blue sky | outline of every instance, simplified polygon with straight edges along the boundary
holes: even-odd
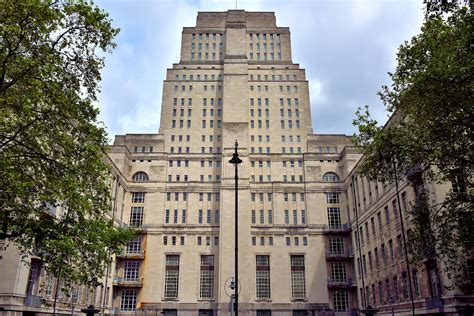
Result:
[[[352,123],[357,106],[369,105],[374,116],[382,123],[387,119],[384,107],[376,94],[383,85],[391,84],[387,73],[395,69],[397,48],[419,32],[423,19],[422,0],[238,0],[238,8],[250,11],[275,11],[278,26],[291,27],[293,61],[305,69],[310,88],[310,96],[314,133],[354,134],[355,130]],[[197,11],[222,11],[235,8],[235,0],[102,0],[95,2],[110,14],[114,26],[122,29],[115,41],[118,46],[111,55],[107,55],[103,73],[98,105],[101,111],[100,118],[106,125],[110,138],[117,134],[134,133],[157,133],[159,126],[162,86],[167,69],[179,61],[181,33],[183,26],[195,26]]]

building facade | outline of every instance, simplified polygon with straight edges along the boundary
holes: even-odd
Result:
[[[110,160],[118,172],[124,189],[123,222],[142,229],[141,246],[145,255],[136,258],[122,257],[117,261],[117,278],[123,280],[133,273],[135,283],[119,282],[114,283],[114,307],[122,312],[140,310],[187,314],[231,314],[231,291],[229,285],[234,274],[234,167],[229,162],[237,140],[239,156],[244,161],[239,167],[239,221],[240,311],[246,314],[304,314],[308,311],[320,312],[334,310],[348,314],[356,305],[355,286],[351,262],[350,231],[346,214],[343,181],[360,156],[351,147],[351,139],[343,135],[318,135],[312,133],[309,91],[305,71],[292,61],[290,33],[288,27],[277,27],[274,13],[232,10],[225,12],[199,12],[196,26],[182,29],[181,61],[168,70],[164,81],[160,129],[158,134],[117,136],[109,154]]]
[[[277,27],[274,13],[231,10],[225,12],[198,12],[196,26],[183,28],[180,62],[168,69],[163,85],[160,131],[155,134],[118,134],[108,152],[112,173],[113,216],[120,225],[136,227],[142,233],[130,242],[108,270],[106,286],[93,296],[84,292],[81,302],[100,305],[107,314],[232,315],[232,291],[230,287],[234,274],[234,167],[230,162],[236,141],[242,162],[239,166],[239,312],[248,315],[354,315],[359,307],[375,306],[383,313],[409,314],[411,305],[408,300],[407,271],[411,272],[411,283],[419,313],[455,312],[456,293],[443,290],[448,281],[438,267],[434,272],[409,265],[406,269],[398,204],[392,186],[369,182],[356,174],[360,156],[349,136],[314,134],[312,130],[309,91],[304,69],[292,61],[290,30],[286,27]],[[37,312],[50,310],[40,303],[32,310],[27,303],[30,296],[43,297],[46,280],[35,277],[33,269],[18,264],[17,258],[5,252],[0,264],[3,279],[0,304],[9,308]],[[416,197],[405,182],[400,188],[402,213],[409,228],[408,203]],[[66,298],[63,312],[73,304]],[[36,291],[30,292],[28,284],[33,284]]]

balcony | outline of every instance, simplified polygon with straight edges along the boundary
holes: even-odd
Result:
[[[143,250],[136,252],[127,252],[127,251],[125,248],[121,253],[117,255],[117,258],[129,259],[134,260],[132,259],[140,260],[144,259],[144,252]]]
[[[35,307],[41,307],[42,300],[42,296],[28,295],[27,296],[25,299],[25,304],[26,306]]]
[[[323,232],[326,234],[347,234],[351,232],[351,228],[349,224],[343,224],[341,225],[325,225],[323,228]]]
[[[125,279],[121,277],[114,277],[113,284],[114,286],[121,287],[141,287],[143,282],[143,278],[129,279]]]
[[[330,278],[328,278],[328,282],[327,284],[328,288],[334,289],[349,288],[357,285],[353,282],[353,278],[351,277],[348,278],[339,280],[335,280]]]
[[[326,250],[326,259],[329,260],[345,260],[352,259],[354,256],[352,249],[353,248],[350,248],[344,251],[339,251],[333,252],[335,251]]]
[[[430,297],[432,298],[428,298],[425,300],[426,308],[429,309],[439,308],[443,307],[443,302],[441,298],[439,297]]]

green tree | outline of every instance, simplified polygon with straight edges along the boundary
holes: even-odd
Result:
[[[438,257],[443,259],[448,267],[453,268],[448,273],[460,287],[467,291],[467,287],[463,287],[464,271],[459,262],[471,253],[474,242],[474,217],[472,183],[474,157],[474,136],[473,132],[474,116],[473,88],[474,58],[472,47],[474,40],[474,22],[471,8],[460,1],[444,6],[442,1],[436,6],[427,7],[427,16],[420,33],[399,47],[395,72],[390,74],[392,81],[391,87],[384,86],[379,94],[388,112],[394,113],[384,128],[371,118],[367,108],[358,110],[354,124],[360,129],[354,138],[365,156],[361,165],[361,173],[374,180],[394,182],[403,178],[408,180],[417,193],[417,200],[412,209],[412,229],[410,239],[412,250],[412,259],[418,262],[422,259]],[[425,184],[431,182],[440,183],[453,182],[453,188],[440,203],[435,203],[430,197],[429,187]]]
[[[111,253],[115,252],[133,235],[131,231],[115,228],[109,215],[111,208],[110,190],[107,181],[111,175],[105,160],[106,132],[97,119],[98,109],[93,106],[99,88],[100,72],[105,60],[97,55],[97,51],[109,52],[115,46],[112,40],[119,31],[111,26],[111,22],[106,13],[88,1],[49,0],[33,1],[0,0],[0,238],[17,245],[23,256],[35,255],[43,260],[46,271],[68,283],[74,282],[95,286],[103,273],[104,267],[110,260]],[[58,215],[51,214],[57,208]]]

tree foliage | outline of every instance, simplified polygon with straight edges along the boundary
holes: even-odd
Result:
[[[355,136],[356,143],[363,149],[364,157],[360,171],[371,179],[391,182],[405,178],[414,186],[417,193],[417,200],[412,210],[413,230],[411,235],[413,254],[437,256],[445,260],[446,266],[459,267],[459,258],[468,255],[474,244],[474,215],[472,186],[474,146],[473,128],[474,120],[473,83],[474,63],[472,46],[474,42],[474,24],[471,7],[464,6],[460,1],[444,6],[442,1],[433,6],[427,6],[427,16],[420,33],[399,47],[395,72],[390,74],[392,81],[391,87],[384,86],[379,94],[388,111],[393,114],[386,126],[382,127],[371,118],[367,108],[358,110],[354,123],[360,130]],[[440,203],[435,203],[426,183],[453,183],[456,189],[449,192]],[[459,282],[462,277],[461,271],[446,271]],[[426,228],[433,231],[429,235]],[[395,172],[399,177],[394,177]]]
[[[110,254],[118,249],[130,237],[131,232],[115,228],[108,214],[111,210],[110,188],[107,183],[110,173],[104,158],[104,149],[107,143],[106,131],[97,120],[98,110],[93,105],[99,88],[100,72],[105,60],[97,56],[98,49],[108,53],[114,46],[113,39],[119,30],[113,28],[107,14],[88,1],[47,0],[31,1],[1,0],[0,6],[0,238],[16,244],[24,256],[35,255],[43,260],[47,271],[67,281],[95,285],[102,274],[104,266],[110,259]],[[58,214],[50,214],[56,207]]]

